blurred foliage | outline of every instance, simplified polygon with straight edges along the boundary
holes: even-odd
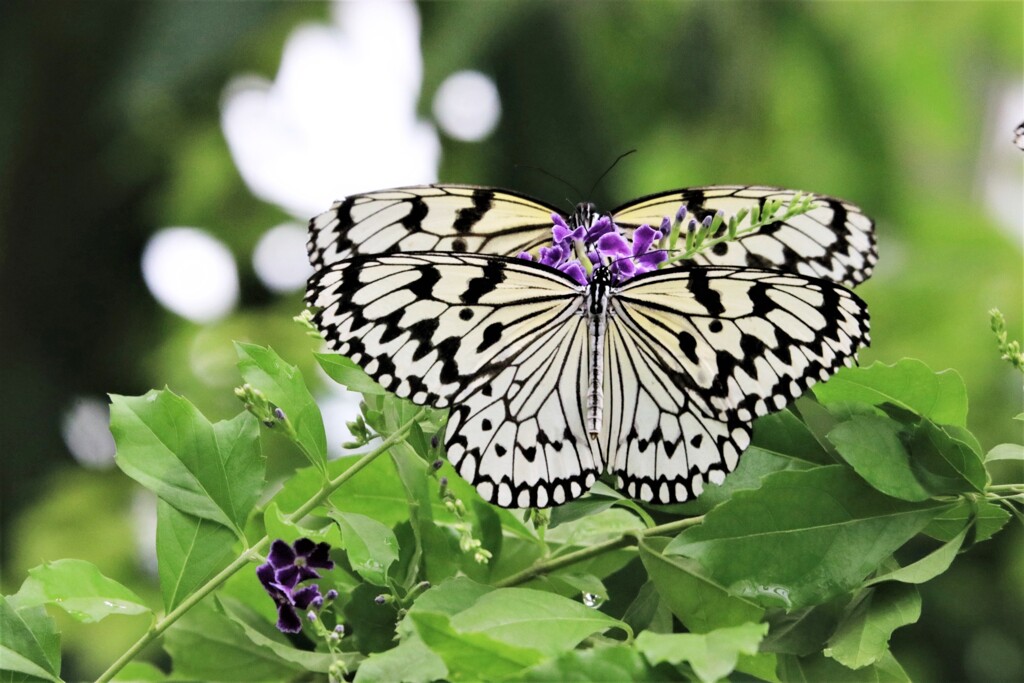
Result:
[[[475,68],[493,76],[503,99],[503,118],[494,136],[480,144],[445,139],[440,180],[508,186],[556,202],[590,199],[608,207],[660,189],[715,183],[771,184],[832,194],[854,201],[878,221],[881,259],[875,276],[857,291],[872,307],[873,347],[861,355],[863,363],[913,356],[936,368],[955,367],[965,378],[973,408],[967,423],[985,447],[1021,438],[1020,423],[1009,420],[1024,404],[1021,382],[998,358],[986,311],[1000,306],[1013,339],[1021,337],[1024,218],[1002,228],[982,201],[993,173],[1020,185],[1022,163],[1010,129],[995,129],[996,97],[1024,79],[1024,5],[1009,3],[834,3],[514,3],[437,2],[422,4],[424,69],[421,111],[427,117],[435,89],[454,69]],[[137,394],[165,383],[217,420],[235,412],[232,338],[273,345],[313,377],[312,341],[289,319],[301,308],[300,295],[272,296],[256,279],[247,260],[259,236],[285,214],[253,198],[238,175],[220,131],[219,102],[227,80],[242,72],[274,77],[285,38],[299,22],[327,20],[322,3],[7,1],[0,6],[0,79],[5,85],[0,130],[0,366],[7,400],[3,417],[2,544],[3,589],[10,592],[39,561],[69,556],[87,559],[146,597],[157,590],[126,523],[142,516],[126,479],[77,468],[58,434],[61,413],[76,395]],[[994,680],[1024,665],[1019,616],[1024,606],[1024,542],[1015,528],[955,564],[953,571],[924,587],[921,623],[896,633],[893,649],[915,680]],[[198,225],[213,232],[235,251],[242,279],[242,306],[236,314],[212,326],[196,326],[159,309],[141,282],[139,257],[148,235],[165,225]],[[91,673],[125,647],[131,627],[67,640],[82,672]],[[586,191],[618,153],[639,149],[585,198],[518,164],[538,165]],[[270,477],[289,470],[300,462],[289,447],[267,442]]]

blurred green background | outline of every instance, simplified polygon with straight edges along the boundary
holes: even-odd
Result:
[[[233,338],[270,344],[312,376],[311,341],[290,318],[301,310],[303,221],[346,193],[436,180],[511,187],[564,206],[585,198],[610,208],[642,194],[706,183],[770,184],[836,195],[856,203],[877,220],[881,257],[875,276],[858,290],[871,308],[873,347],[862,354],[863,364],[911,356],[962,373],[971,395],[970,425],[985,446],[1022,439],[1021,423],[1010,421],[1024,406],[1021,378],[998,358],[986,311],[995,305],[1005,311],[1013,337],[1021,337],[1024,278],[1024,155],[1012,143],[1012,130],[1024,117],[1024,4],[1017,2],[868,3],[648,2],[435,2],[416,5],[255,2],[109,2],[7,1],[0,5],[0,376],[2,380],[2,590],[12,593],[35,564],[63,557],[82,557],[159,604],[151,552],[154,504],[113,468],[104,422],[104,393],[138,394],[166,384],[218,420],[236,414]],[[894,651],[916,681],[1019,681],[1024,672],[1024,537],[1019,524],[960,558],[951,572],[923,587],[923,618],[894,636]],[[64,619],[69,679],[95,675],[146,626],[126,617],[86,628]],[[618,154],[636,148],[587,198],[524,165],[539,166],[586,191]],[[268,437],[271,472],[280,477],[299,462],[284,442]],[[337,429],[354,401],[323,386],[324,403]],[[160,240],[153,235],[173,225],[199,229]]]

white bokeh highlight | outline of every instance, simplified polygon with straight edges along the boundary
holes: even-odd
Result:
[[[285,223],[270,229],[259,240],[254,250],[252,262],[255,273],[264,285],[273,292],[282,293],[292,292],[304,288],[309,277],[313,272],[307,257],[306,244],[308,237],[307,228],[294,223]]]
[[[147,243],[142,256],[142,272],[146,285],[159,303],[169,310],[194,322],[203,323],[215,321],[230,312],[236,306],[239,296],[239,283],[236,265],[230,250],[220,241],[200,229],[188,227],[172,227],[158,231]]]
[[[493,132],[498,123],[501,113],[501,105],[498,90],[493,80],[480,72],[468,70],[454,73],[445,79],[435,94],[433,102],[433,112],[437,122],[447,135],[459,140],[475,142],[485,139]]]
[[[412,2],[347,2],[332,5],[334,25],[302,25],[287,40],[275,81],[250,76],[237,78],[228,85],[222,102],[222,127],[235,163],[249,188],[257,196],[305,219],[327,209],[333,201],[353,192],[437,181],[441,145],[434,127],[416,116],[423,68],[419,39],[420,27],[418,10]]]
[[[109,428],[109,407],[106,401],[95,397],[77,397],[65,411],[61,420],[61,433],[68,450],[78,463],[88,468],[103,469],[112,467],[114,463],[115,443]]]

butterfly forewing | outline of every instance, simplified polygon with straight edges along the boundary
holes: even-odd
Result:
[[[732,241],[722,242],[699,253],[690,262],[704,265],[741,266],[778,270],[823,278],[849,286],[856,285],[869,277],[877,260],[873,222],[854,205],[839,199],[813,194],[815,208],[782,222],[774,222]],[[721,210],[726,220],[743,209],[762,208],[768,200],[782,200],[783,212],[797,192],[777,188],[750,186],[710,186],[685,189],[654,195],[629,203],[613,212],[614,221],[627,231],[643,224],[658,227],[664,217],[673,218],[680,206],[685,205],[689,216],[700,220]],[[749,214],[739,224],[740,231],[751,223]]]
[[[511,191],[464,185],[437,185],[408,187],[354,195],[337,202],[327,211],[310,220],[309,260],[315,269],[358,255],[398,252],[441,251],[514,255],[550,242],[553,207]]]
[[[599,469],[584,430],[581,391],[587,378],[585,318],[579,315],[584,289],[557,271],[518,259],[442,253],[414,253],[351,258],[319,273],[311,281],[308,303],[320,309],[313,317],[332,349],[351,358],[381,385],[401,397],[435,407],[453,406],[446,433],[446,453],[459,473],[477,487],[483,498],[506,507],[550,506],[579,496],[591,486]]]

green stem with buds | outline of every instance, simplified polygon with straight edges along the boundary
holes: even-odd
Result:
[[[135,643],[118,658],[96,681],[102,683],[109,681],[125,666],[154,640],[160,636],[176,621],[233,575],[246,566],[260,559],[264,550],[270,543],[270,536],[264,536],[245,551],[235,560],[215,576],[204,584],[178,606],[159,620]],[[286,516],[286,522],[295,523],[302,519],[328,498],[331,494],[374,460],[404,438],[413,425],[428,411],[423,408],[401,426],[375,449],[362,457],[347,470],[325,483],[319,491],[291,514]]]
[[[675,521],[636,532],[627,532],[616,538],[567,554],[538,561],[531,566],[496,583],[495,586],[500,588],[518,586],[537,577],[598,556],[610,551],[638,544],[641,538],[672,533],[703,523],[704,515]]]

